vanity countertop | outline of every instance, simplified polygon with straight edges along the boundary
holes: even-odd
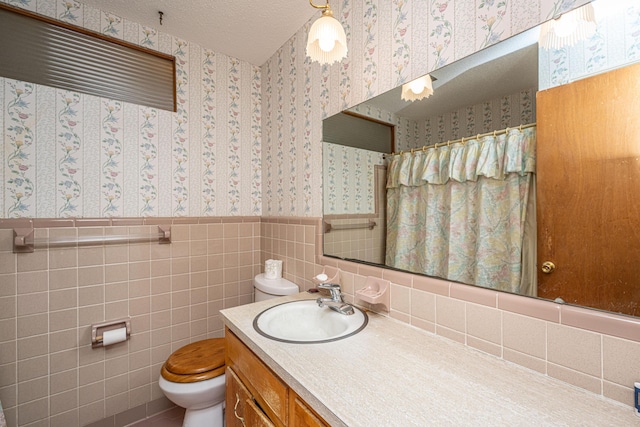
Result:
[[[319,414],[333,426],[416,426],[437,425],[466,426],[623,426],[640,425],[640,420],[631,408],[438,336],[426,332],[390,318],[369,312],[369,322],[366,328],[356,335],[333,342],[317,344],[291,344],[274,341],[257,334],[252,325],[254,317],[270,306],[293,300],[315,298],[309,293],[293,295],[221,310],[226,326],[234,333]]]

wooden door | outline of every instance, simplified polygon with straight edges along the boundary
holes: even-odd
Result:
[[[640,314],[640,63],[537,93],[537,178],[538,270],[539,296],[548,299],[562,298],[564,302],[634,315]],[[540,268],[545,261],[552,261],[557,268],[550,274],[541,273]]]

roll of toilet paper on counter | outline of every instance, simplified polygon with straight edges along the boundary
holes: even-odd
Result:
[[[282,277],[282,264],[283,264],[282,260],[276,260],[270,259],[265,261],[265,278],[270,279],[277,279]]]
[[[110,330],[103,332],[103,346],[107,346],[121,342],[125,341],[127,338],[126,331],[126,327]]]

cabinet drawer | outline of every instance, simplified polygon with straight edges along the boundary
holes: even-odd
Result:
[[[280,423],[287,425],[288,421],[288,386],[283,382],[245,345],[228,329],[225,332],[227,365],[231,366],[252,394],[254,398],[266,413],[272,418],[277,418]]]

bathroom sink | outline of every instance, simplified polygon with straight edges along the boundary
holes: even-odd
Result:
[[[302,300],[289,302],[277,305],[265,310],[256,316],[253,323],[254,329],[262,335],[273,340],[291,343],[320,343],[333,341],[349,337],[361,331],[368,324],[368,315],[354,306],[354,314],[350,315],[341,314],[332,310],[328,307],[319,307],[315,300]]]

